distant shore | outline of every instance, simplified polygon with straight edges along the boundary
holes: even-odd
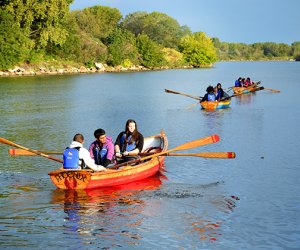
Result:
[[[113,72],[134,72],[141,71],[160,70],[171,69],[170,67],[150,68],[152,69],[141,66],[132,66],[127,68],[121,66],[113,67],[100,63],[95,63],[95,66],[91,67],[80,66],[80,67],[69,66],[61,67],[52,67],[54,66],[47,67],[25,66],[17,66],[12,69],[6,70],[7,71],[0,70],[0,77],[26,76],[50,75],[78,74],[98,73]],[[193,68],[191,67],[180,67],[183,68]]]
[[[121,72],[129,72],[146,71],[157,70],[178,69],[182,69],[195,68],[191,66],[173,67],[166,67],[168,66],[157,68],[148,68],[141,66],[122,67],[122,66],[111,67],[101,63],[94,63],[96,64],[92,67],[79,66],[77,67],[68,65],[63,67],[47,66],[39,66],[41,67],[33,66],[27,66],[29,65],[21,66],[17,66],[12,69],[6,70],[0,70],[0,77],[4,77],[27,76],[50,75],[78,74],[98,73]],[[264,61],[296,61],[295,60],[288,60],[261,60]],[[214,67],[212,65],[207,68]],[[242,61],[247,61],[245,60],[239,60]],[[231,61],[236,61],[235,59]],[[224,62],[223,60],[219,62]]]

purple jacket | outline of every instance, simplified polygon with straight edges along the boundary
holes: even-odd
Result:
[[[106,151],[106,153],[105,158],[111,161],[112,161],[114,154],[114,144],[112,138],[108,136],[106,136],[106,142],[103,144],[102,149],[102,150]],[[95,157],[97,154],[96,152],[100,150],[99,144],[97,140],[93,141],[89,147],[89,150],[91,158],[95,159]]]

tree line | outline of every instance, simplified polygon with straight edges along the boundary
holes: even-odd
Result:
[[[141,65],[147,68],[176,67],[209,67],[219,60],[248,60],[271,59],[293,59],[300,60],[300,42],[296,42],[291,45],[271,43],[257,43],[248,45],[239,43],[230,43],[222,42],[217,38],[210,38],[203,32],[192,32],[186,25],[182,26],[173,18],[163,13],[157,12],[136,12],[123,17],[118,9],[102,6],[96,6],[80,10],[70,11],[70,5],[74,0],[53,0],[49,1],[23,0],[2,0],[0,4],[0,70],[4,70],[20,64],[37,64],[43,62],[56,62],[67,64],[84,65],[88,67],[93,66],[96,62],[106,64],[113,67],[120,66],[128,67]]]

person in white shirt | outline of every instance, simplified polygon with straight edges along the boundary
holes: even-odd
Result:
[[[95,160],[91,158],[89,151],[85,148],[83,146],[84,142],[84,138],[82,134],[76,134],[73,139],[72,143],[71,144],[65,151],[68,149],[77,149],[79,152],[79,161],[78,158],[74,160],[79,163],[78,164],[78,169],[84,168],[85,166],[95,171],[106,171],[106,168],[100,165],[96,165],[94,161]],[[64,166],[68,165],[67,164],[64,156]],[[73,159],[70,160],[73,161]]]

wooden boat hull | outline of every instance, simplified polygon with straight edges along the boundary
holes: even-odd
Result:
[[[213,110],[224,109],[229,108],[231,100],[229,98],[228,100],[222,101],[218,102],[220,101],[208,101],[200,102],[200,104],[202,108],[202,109],[209,110]]]
[[[249,86],[251,87],[233,87],[233,90],[234,94],[247,94],[251,93],[264,89],[263,87],[253,86]]]
[[[141,180],[154,175],[160,171],[164,166],[164,156],[157,156],[147,161],[139,163],[133,166],[125,166],[121,168],[116,170],[110,169],[104,172],[94,172],[90,170],[75,170],[65,169],[61,168],[54,171],[48,173],[52,181],[55,186],[61,189],[90,189],[102,187],[106,187],[120,185],[136,181]],[[160,147],[160,151],[166,151],[168,147],[168,141],[166,136],[162,130],[161,134],[145,138],[144,147],[143,152],[152,147]]]

